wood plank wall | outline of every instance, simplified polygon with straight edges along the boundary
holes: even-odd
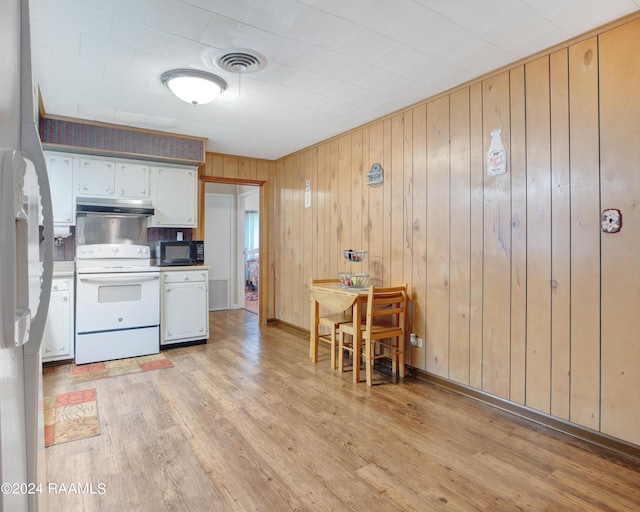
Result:
[[[368,249],[364,266],[376,284],[407,283],[411,292],[411,330],[425,340],[423,348],[411,347],[408,352],[411,366],[637,445],[640,441],[640,342],[640,207],[640,175],[635,168],[640,160],[640,21],[635,19],[438,97],[282,159],[269,177],[272,188],[274,317],[305,329],[309,328],[308,278],[332,276],[345,268],[342,249]],[[487,176],[485,159],[492,129],[501,128],[508,156],[508,172],[501,176]],[[603,234],[599,228],[602,208],[621,208],[624,228],[617,234]],[[365,175],[375,162],[384,167],[384,185],[367,186]],[[311,181],[311,208],[304,208],[305,180]]]
[[[640,176],[637,169],[640,158],[640,23],[631,23],[600,37],[600,110],[601,204],[603,208],[619,208],[623,213],[623,228],[619,234],[601,236],[602,263],[601,268],[602,296],[601,323],[601,366],[602,370],[601,389],[601,430],[613,436],[640,444],[640,421],[638,393],[640,389]]]

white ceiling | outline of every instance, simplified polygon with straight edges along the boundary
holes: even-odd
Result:
[[[261,158],[276,159],[414,103],[640,9],[640,0],[31,0],[34,75],[41,89],[45,110],[49,114],[185,134],[208,138],[207,151]],[[224,78],[230,87],[212,104],[194,107],[175,98],[159,79],[165,70],[186,67],[207,69]],[[268,63],[262,70],[241,76],[218,69],[214,61],[222,50],[246,48],[263,53]]]

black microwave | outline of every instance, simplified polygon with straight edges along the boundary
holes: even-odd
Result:
[[[158,241],[156,244],[156,262],[158,266],[187,265],[199,265],[204,264],[204,242],[195,240],[172,240],[168,241]]]

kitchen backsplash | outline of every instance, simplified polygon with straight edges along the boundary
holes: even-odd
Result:
[[[147,242],[151,249],[151,257],[153,260],[156,256],[155,253],[155,246],[157,241],[170,240],[177,240],[177,233],[182,231],[184,240],[192,240],[192,229],[188,228],[148,228],[147,233]]]
[[[147,243],[151,249],[151,258],[155,258],[155,245],[157,241],[168,240],[177,240],[177,232],[182,232],[184,240],[192,240],[192,229],[186,228],[147,228]],[[54,244],[54,261],[73,261],[75,258],[75,227],[70,227],[71,235],[67,237],[59,239],[59,244]]]
[[[73,261],[75,258],[75,228],[73,225],[70,229],[71,236],[65,237],[59,237],[55,239],[53,255],[54,253],[54,261]]]

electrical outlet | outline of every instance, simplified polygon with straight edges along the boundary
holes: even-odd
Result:
[[[416,345],[418,348],[422,348],[423,346],[423,339],[419,337],[417,337],[416,340]]]

